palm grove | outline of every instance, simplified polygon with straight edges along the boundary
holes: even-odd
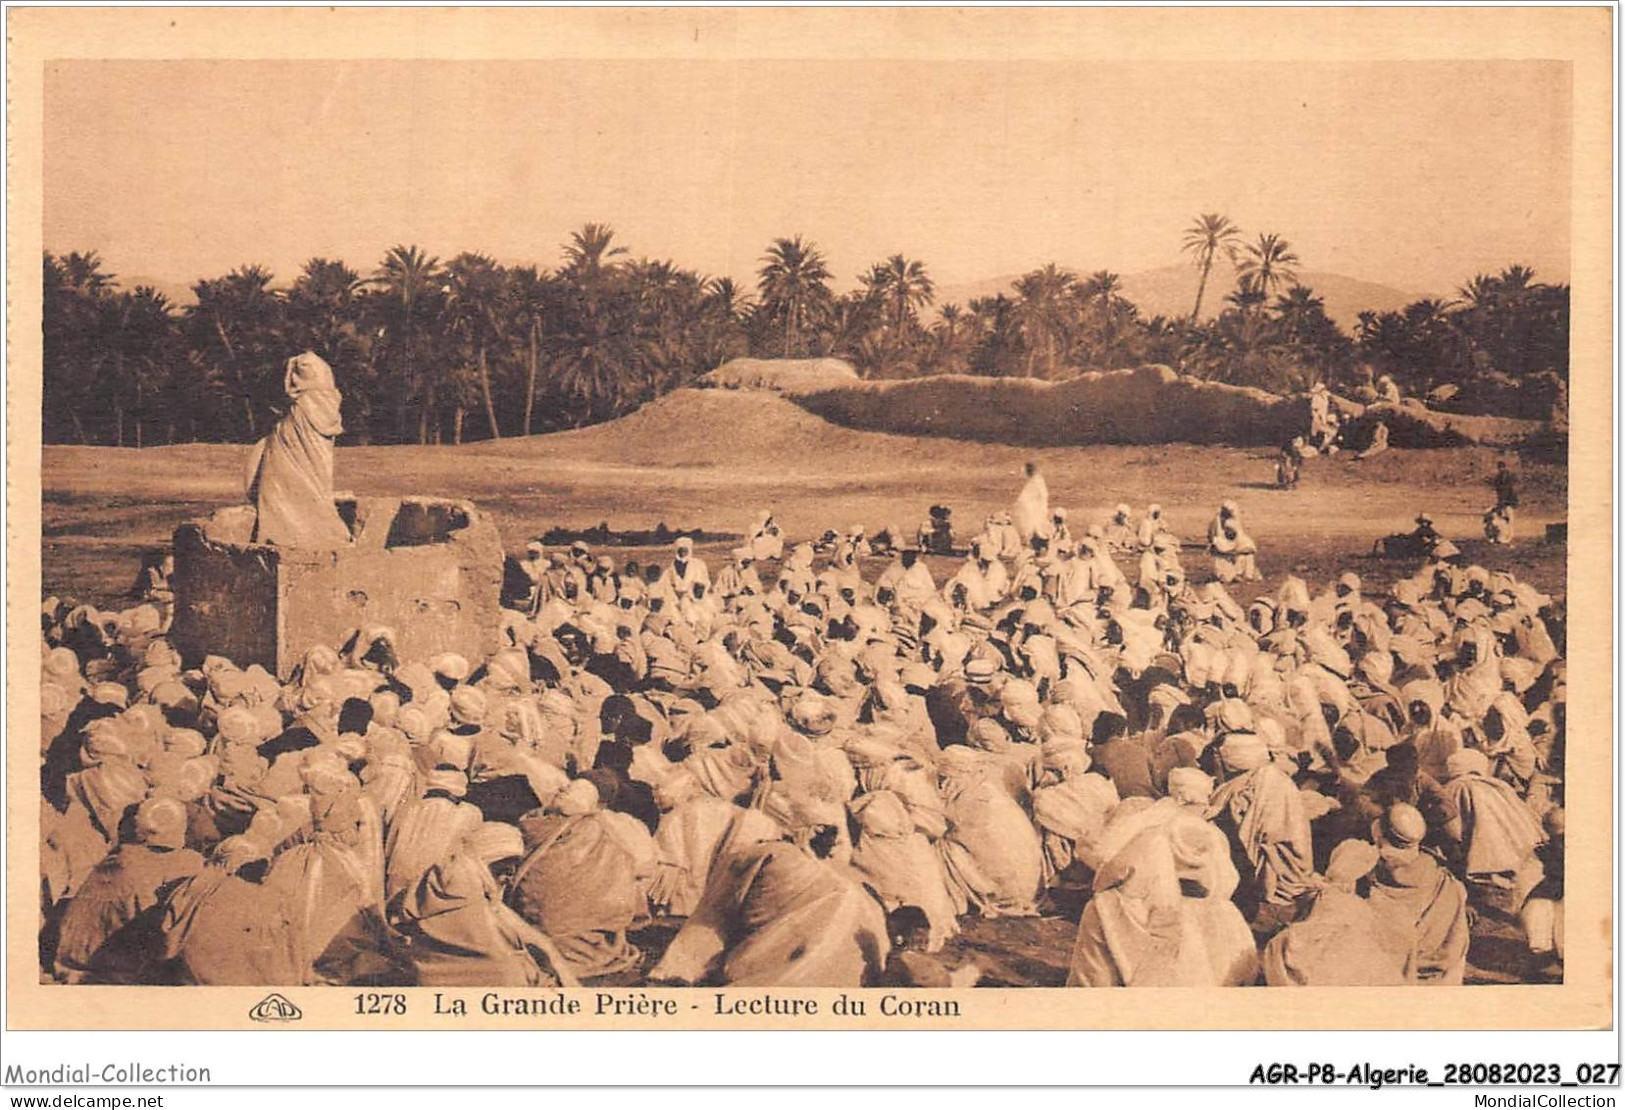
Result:
[[[841,294],[819,246],[799,235],[774,240],[764,252],[754,291],[663,261],[632,257],[607,225],[589,224],[572,234],[559,269],[505,265],[476,252],[439,260],[414,246],[394,246],[368,275],[332,259],[312,258],[286,288],[263,266],[249,265],[192,284],[194,303],[178,308],[152,288],[122,289],[94,252],[44,255],[44,434],[47,442],[139,446],[188,441],[247,441],[266,433],[281,402],[283,360],[307,348],[331,362],[344,388],[346,439],[360,443],[449,443],[554,430],[610,419],[693,380],[731,357],[839,357],[874,379],[954,374],[1064,378],[1083,372],[1161,362],[1198,378],[1289,392],[1320,381],[1357,392],[1376,374],[1391,373],[1410,394],[1454,395],[1455,405],[1544,416],[1567,379],[1568,287],[1540,283],[1521,265],[1469,279],[1452,301],[1422,300],[1399,312],[1365,313],[1351,336],[1326,315],[1321,297],[1298,281],[1296,252],[1276,233],[1247,236],[1222,214],[1203,214],[1184,233],[1184,250],[1194,267],[1190,315],[1145,317],[1123,294],[1120,275],[1104,270],[1083,275],[1051,263],[1019,277],[1006,293],[941,305],[925,263],[896,254],[874,264]]]

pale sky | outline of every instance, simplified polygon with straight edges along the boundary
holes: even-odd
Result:
[[[1199,211],[1224,211],[1248,232],[1280,232],[1310,268],[1427,292],[1449,292],[1473,274],[1521,261],[1547,280],[1567,280],[1570,239],[1570,71],[1564,62],[1253,63],[628,61],[452,62],[72,61],[47,66],[44,177],[46,249],[97,249],[115,273],[182,283],[260,261],[285,284],[309,256],[339,257],[366,274],[391,244],[415,242],[443,258],[465,248],[553,268],[570,231],[589,221],[609,222],[632,252],[753,284],[759,258],[772,237],[801,233],[822,246],[842,288],[871,263],[898,251],[923,261],[940,286],[979,281],[1047,263],[1128,273],[1178,262],[1182,230]]]

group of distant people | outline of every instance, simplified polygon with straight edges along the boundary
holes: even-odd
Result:
[[[687,537],[655,564],[530,543],[520,562],[526,584],[481,654],[404,658],[391,628],[359,627],[340,644],[313,646],[289,676],[216,656],[184,661],[168,640],[164,591],[117,613],[53,597],[43,606],[41,975],[66,983],[536,985],[605,982],[819,986],[965,986],[986,974],[951,943],[968,917],[1053,915],[1082,902],[1074,937],[1058,957],[1072,986],[1450,984],[1463,982],[1475,933],[1492,926],[1522,939],[1525,980],[1562,976],[1565,693],[1562,600],[1438,548],[1385,591],[1348,572],[1318,591],[1296,576],[1251,599],[1230,590],[1260,579],[1258,547],[1227,500],[1205,532],[1212,573],[1192,578],[1162,508],[1118,506],[1087,527],[1055,507],[1035,466],[1011,511],[994,515],[941,580],[913,537],[849,527],[818,552],[763,513],[715,570]]]
[[[1285,443],[1276,455],[1276,487],[1285,490],[1298,488],[1306,461],[1319,455],[1334,455],[1346,448],[1351,421],[1323,382],[1316,382],[1308,392],[1309,413],[1307,430]],[[1488,542],[1500,546],[1512,543],[1515,537],[1516,511],[1519,502],[1516,477],[1503,460],[1497,460],[1495,472],[1490,481],[1495,493],[1495,502],[1483,514],[1483,533]],[[1368,459],[1386,452],[1389,447],[1389,429],[1386,421],[1379,419],[1373,425],[1369,442],[1352,456],[1358,461]],[[1374,390],[1377,403],[1394,406],[1402,403],[1403,395],[1392,377],[1385,374],[1377,378]]]

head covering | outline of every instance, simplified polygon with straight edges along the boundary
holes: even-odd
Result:
[[[1003,707],[1002,714],[1007,721],[1024,729],[1031,733],[1040,729],[1043,713],[1040,703],[1035,699],[1030,701],[1018,701]]]
[[[396,727],[411,741],[421,742],[429,737],[433,729],[433,724],[427,712],[417,702],[402,707],[396,718]]]
[[[1176,767],[1169,771],[1167,779],[1167,790],[1168,796],[1185,805],[1205,804],[1210,798],[1214,785],[1213,780],[1199,769],[1191,767]]]
[[[93,722],[86,728],[82,748],[82,759],[88,764],[97,764],[116,757],[128,757],[129,746],[120,723],[116,719],[104,718]]]
[[[436,768],[427,775],[425,781],[425,791],[440,791],[455,797],[461,797],[466,794],[468,787],[468,777],[463,771],[446,768]]]
[[[1427,834],[1426,822],[1419,810],[1406,803],[1396,803],[1374,822],[1372,828],[1373,836],[1384,842],[1402,849],[1416,847]]]
[[[155,847],[177,849],[184,846],[187,820],[185,807],[178,801],[165,797],[149,798],[141,803],[136,812],[134,825],[135,838],[137,842]]]
[[[184,759],[188,759],[203,755],[207,747],[207,743],[202,733],[190,728],[170,728],[164,736],[163,743],[166,751],[174,753]]]
[[[968,741],[971,746],[986,751],[1004,751],[1009,749],[1011,742],[1009,733],[997,719],[992,717],[985,717],[977,720],[970,730]]]
[[[81,673],[78,658],[72,650],[65,647],[58,647],[47,650],[43,663],[43,669],[46,676],[57,680],[66,686],[73,687],[80,685]]]
[[[105,681],[97,683],[91,687],[90,692],[91,699],[101,704],[115,706],[122,709],[128,705],[128,692],[123,686],[115,682]]]
[[[1026,679],[1011,679],[1002,686],[999,692],[999,700],[1002,707],[1007,710],[1022,704],[1038,705],[1040,699],[1036,686]]]
[[[928,665],[923,663],[910,663],[901,670],[899,678],[905,688],[912,688],[922,691],[929,689],[934,686],[937,680],[936,672]]]
[[[1342,842],[1333,849],[1325,871],[1325,877],[1329,882],[1349,887],[1371,872],[1379,860],[1379,852],[1375,845],[1363,840],[1350,839]]]
[[[1234,772],[1251,771],[1263,766],[1269,759],[1269,749],[1264,739],[1252,732],[1231,732],[1222,742],[1219,751],[1225,767]]]
[[[974,684],[986,684],[991,681],[998,668],[992,660],[985,658],[978,657],[967,662],[964,667],[964,673],[967,681]]]
[[[300,770],[300,778],[307,792],[313,795],[328,796],[351,792],[359,788],[359,782],[350,771],[344,758],[336,750],[325,748],[310,749],[310,753]]]
[[[1491,774],[1491,765],[1487,756],[1479,750],[1470,748],[1462,748],[1449,755],[1446,764],[1447,777],[1452,780],[1472,774],[1488,778]]]
[[[448,652],[435,656],[429,663],[434,674],[442,678],[458,683],[462,682],[469,676],[471,669],[468,660],[460,654]]]
[[[434,731],[428,743],[438,766],[462,770],[468,767],[471,761],[473,744],[472,737],[463,735],[444,729]]]
[[[465,686],[458,686],[451,692],[450,699],[451,718],[457,723],[467,725],[477,725],[483,722],[487,711],[487,700],[484,692],[475,687]]]
[[[1088,754],[1086,742],[1080,732],[1063,732],[1052,732],[1042,739],[1041,756],[1044,767],[1053,769],[1070,768],[1078,773],[1086,772],[1092,764],[1092,759]]]
[[[331,677],[325,675],[307,676],[299,692],[296,704],[301,711],[310,711],[321,707],[338,703],[340,699],[340,689]]]
[[[825,735],[833,729],[837,720],[836,710],[826,697],[818,694],[809,692],[801,695],[792,706],[789,716],[793,724],[802,731],[811,735]]]
[[[1216,718],[1221,731],[1236,733],[1253,731],[1255,725],[1255,719],[1251,708],[1242,700],[1229,697],[1218,704]]]
[[[486,821],[467,835],[465,843],[475,859],[488,866],[505,859],[514,859],[524,856],[525,852],[522,835],[517,827],[505,823]]]
[[[1074,737],[1081,742],[1084,735],[1084,728],[1081,716],[1073,706],[1063,703],[1045,706],[1039,725],[1039,734],[1046,743],[1052,740]]]
[[[71,695],[57,683],[48,680],[41,683],[40,691],[40,710],[42,717],[49,718],[62,716],[70,712],[79,699]],[[49,735],[43,739],[50,740]]]
[[[219,842],[212,851],[212,858],[222,864],[228,874],[234,874],[249,864],[267,857],[269,853],[267,846],[258,839],[246,834],[229,836]]]
[[[367,699],[372,711],[372,721],[383,727],[392,727],[396,724],[401,708],[401,701],[399,695],[393,691],[385,689],[373,692]]]
[[[153,687],[149,696],[150,702],[166,710],[190,713],[195,712],[199,707],[198,699],[179,679],[169,679],[160,682]]]
[[[567,816],[579,816],[598,810],[601,795],[591,779],[579,778],[573,780],[556,794],[548,804],[549,809],[559,814]]]

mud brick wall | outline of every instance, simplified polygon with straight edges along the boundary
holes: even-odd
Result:
[[[357,626],[388,625],[404,658],[421,658],[453,650],[477,659],[496,647],[503,555],[497,530],[471,503],[431,498],[381,499],[340,499],[339,510],[352,527],[352,546],[334,551],[293,549],[245,542],[252,527],[252,509],[235,508],[184,526],[175,533],[176,618],[171,637],[189,665],[209,654],[222,654],[241,666],[257,662],[285,678],[310,648],[323,643],[337,648]]]
[[[866,381],[814,391],[786,392],[795,403],[832,423],[856,429],[1038,447],[1108,444],[1182,443],[1277,447],[1295,433],[1308,431],[1309,403],[1306,396],[1285,397],[1253,388],[1181,378],[1168,367],[1151,365],[1125,370],[1086,373],[1065,381],[948,375],[897,381]],[[1386,419],[1395,447],[1441,447],[1473,442],[1504,444],[1530,433],[1537,426],[1531,422],[1433,413],[1414,401],[1402,406],[1374,406],[1369,419]],[[1339,397],[1338,406],[1355,418],[1366,412],[1365,407]]]

